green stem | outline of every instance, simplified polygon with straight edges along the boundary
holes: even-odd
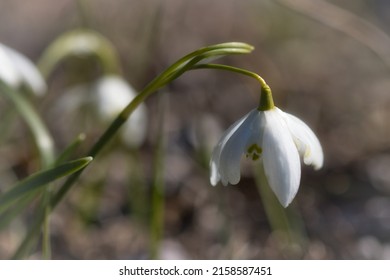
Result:
[[[256,182],[257,187],[263,203],[267,217],[272,229],[284,232],[287,236],[290,244],[293,240],[291,231],[291,227],[287,217],[286,210],[282,207],[274,194],[271,189],[266,178],[264,168],[262,164],[259,164],[262,166],[256,166],[255,176]]]
[[[278,238],[280,250],[289,257],[300,257],[305,244],[305,231],[302,220],[297,210],[290,206],[288,209],[283,208],[268,184],[263,165],[261,163],[260,166],[256,166],[255,173],[255,182],[262,201],[267,218],[271,228],[274,233],[279,233]]]
[[[31,132],[37,147],[38,151],[40,155],[41,163],[42,167],[47,168],[53,163],[54,159],[54,143],[52,138],[46,127],[41,119],[38,114],[30,104],[23,96],[21,93],[16,91],[12,89],[0,80],[0,92],[4,94],[14,105],[18,112],[22,117],[27,124]]]
[[[42,210],[37,213],[37,216],[33,223],[29,228],[28,232],[24,239],[12,257],[12,259],[22,259],[30,250],[32,246],[32,244],[34,244],[37,239],[37,237],[41,228],[42,222],[43,224],[46,216],[45,210],[44,212],[42,208],[38,210]]]
[[[261,87],[261,92],[260,103],[258,107],[259,112],[260,111],[264,111],[272,109],[274,106],[274,104],[272,96],[272,92],[270,88],[263,78],[257,74],[253,72],[240,68],[225,65],[217,64],[197,64],[192,67],[191,70],[202,69],[215,69],[228,71],[237,73],[245,75],[255,79],[260,83]]]
[[[121,113],[113,122],[103,134],[96,143],[91,149],[88,154],[93,157],[95,157],[111,139],[119,129],[126,120]],[[53,210],[62,199],[76,181],[81,174],[84,168],[76,172],[71,175],[65,182],[60,189],[52,198],[51,202],[51,206]],[[133,103],[135,99],[131,102]],[[138,105],[140,103],[140,102],[136,104]],[[133,111],[136,108],[134,107]]]
[[[114,47],[110,41],[95,31],[87,29],[75,29],[77,30],[70,31],[60,36],[46,48],[38,63],[38,67],[45,78],[48,78],[56,66],[67,57],[79,55],[81,53],[85,55],[92,55],[97,57],[102,66],[102,69],[106,75],[110,73],[115,74],[121,73],[119,59]]]
[[[72,154],[80,145],[86,138],[86,136],[84,133],[80,133],[73,142],[69,145],[58,155],[54,164],[56,166],[66,161]]]
[[[266,111],[271,109],[274,108],[274,104],[271,89],[267,86],[261,88],[261,92],[260,103],[258,107],[258,110],[261,111]]]
[[[77,2],[77,6],[79,14],[82,24],[83,27],[85,28],[89,28],[90,26],[90,20],[88,16],[88,4],[86,0],[78,0]]]
[[[4,83],[5,82],[0,81],[0,91],[6,95],[13,103],[17,110],[29,127],[35,141],[40,156],[42,168],[49,168],[54,162],[55,153],[54,150],[54,143],[51,136],[43,122],[30,104],[24,99],[22,94],[13,90]],[[50,209],[45,209],[45,217],[43,223],[43,257],[47,259],[50,258],[51,253],[50,246],[50,236],[49,217]],[[42,194],[42,208],[48,208],[50,200],[50,191],[46,188]]]
[[[164,132],[164,116],[167,109],[167,96],[160,96],[159,128],[158,135],[157,144],[155,153],[154,166],[154,179],[152,189],[151,223],[151,228],[150,226],[151,234],[150,255],[151,259],[159,259],[159,250],[162,237],[163,233],[164,221],[164,145],[165,141]]]
[[[139,149],[132,149],[127,151],[132,155],[130,157],[131,163],[130,163],[128,172],[129,176],[128,202],[133,214],[137,220],[142,223],[149,222],[148,216],[149,212],[149,207],[148,202],[149,194],[147,186],[145,180],[144,171],[140,163],[141,162],[140,153]]]
[[[49,187],[47,187],[44,191],[42,202],[43,202],[44,212],[45,219],[44,220],[42,230],[43,234],[42,239],[42,257],[47,260],[51,259],[51,250],[50,229],[50,215],[51,211],[50,204],[51,190],[50,192]]]
[[[269,88],[264,79],[259,75],[258,74],[248,70],[236,67],[220,64],[198,64],[191,68],[192,69],[216,69],[221,70],[228,71],[241,74],[255,79],[259,82],[262,88]]]
[[[238,42],[229,42],[206,47],[197,50],[183,57],[169,67],[147,85],[123,110],[114,120],[90,150],[88,155],[95,158],[106,145],[115,135],[120,128],[126,121],[134,110],[153,93],[181,75],[186,71],[191,69],[191,67],[195,67],[198,62],[204,59],[233,54],[246,54],[252,51],[253,47],[247,44]],[[83,172],[84,168],[69,176],[60,189],[51,199],[50,205],[52,210],[58,205]],[[31,228],[25,239],[19,247],[15,256],[20,257],[27,251],[28,247],[32,240],[31,234],[33,234],[44,220],[44,216],[39,215]],[[45,59],[41,66],[45,69],[44,73],[48,74],[50,68],[53,64],[51,59]],[[50,58],[50,55],[45,56]]]

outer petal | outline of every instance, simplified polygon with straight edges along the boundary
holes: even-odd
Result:
[[[290,114],[284,112],[279,109],[277,109],[286,122],[289,129],[300,154],[303,158],[304,163],[307,165],[313,165],[315,169],[320,169],[323,165],[324,156],[323,155],[323,151],[320,143],[318,139],[315,135],[313,131],[302,121],[296,117]]]
[[[227,185],[229,181],[226,175],[227,172],[223,169],[227,167],[225,163],[224,165],[221,158],[222,152],[224,155],[223,159],[231,158],[228,152],[225,151],[227,143],[230,142],[229,147],[236,146],[236,141],[240,141],[239,140],[236,135],[233,142],[230,141],[231,137],[233,136],[250,115],[255,113],[253,110],[229,127],[222,136],[219,142],[213,151],[210,162],[211,173],[210,178],[210,182],[214,187],[220,179],[224,185]],[[244,147],[240,148],[240,155],[241,157]],[[229,165],[229,169],[233,169],[231,165]],[[237,172],[233,172],[237,178]],[[238,180],[240,179],[240,174],[238,174]],[[238,167],[238,173],[239,173],[239,165]],[[240,159],[237,163],[239,164]],[[244,143],[242,146],[246,145]],[[232,181],[236,181],[236,179]]]
[[[260,112],[256,110],[252,110],[244,121],[231,136],[227,141],[221,152],[220,161],[220,171],[222,182],[226,186],[228,182],[234,185],[238,183],[240,179],[240,164],[242,156],[245,151],[247,147],[248,142],[253,132],[252,126],[257,120],[260,116]]]
[[[289,205],[295,196],[299,187],[301,170],[300,165],[299,155],[285,122],[275,108],[264,112],[266,123],[263,139],[263,159],[264,169],[269,185],[276,195],[282,205],[286,207]]]
[[[28,58],[12,49],[4,46],[6,51],[8,54],[15,68],[20,76],[22,82],[23,82],[31,88],[34,93],[38,95],[42,95],[46,92],[47,88],[46,84],[40,72],[35,66]]]

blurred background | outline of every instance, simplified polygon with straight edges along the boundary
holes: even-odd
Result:
[[[230,41],[241,41],[254,45],[255,49],[251,54],[221,58],[218,62],[248,69],[261,75],[272,88],[276,105],[283,110],[301,118],[314,130],[322,144],[325,157],[324,167],[319,172],[303,166],[300,189],[288,211],[295,238],[286,242],[278,230],[272,227],[254,180],[251,162],[242,161],[242,181],[236,186],[210,186],[208,163],[211,151],[224,130],[259,103],[259,85],[253,80],[239,75],[213,70],[200,70],[187,73],[147,100],[148,126],[146,139],[138,149],[129,149],[119,138],[113,141],[85,172],[79,181],[51,216],[53,259],[149,259],[151,186],[154,179],[154,160],[161,118],[164,114],[164,156],[163,160],[164,192],[163,230],[159,258],[168,259],[390,259],[390,93],[390,3],[384,0],[294,1],[287,0],[143,1],[119,0],[114,1],[92,0],[80,3],[72,0],[36,0],[32,1],[0,0],[0,42],[17,50],[36,62],[50,43],[63,33],[81,27],[89,27],[109,39],[117,51],[123,76],[135,89],[140,90],[159,73],[180,57],[203,46]],[[61,64],[47,79],[49,93],[32,101],[49,128],[60,152],[82,132],[86,134],[86,140],[77,152],[82,157],[106,127],[82,112],[63,110],[63,98],[73,86],[90,81],[101,75],[99,67],[87,61],[68,61]],[[0,139],[0,189],[40,169],[37,154],[25,123],[15,114],[9,122],[3,113],[11,105],[5,100],[0,100],[0,122],[9,124],[7,136]],[[22,239],[33,217],[33,212],[28,210],[0,233],[0,258],[8,259]],[[38,243],[30,258],[40,258],[40,247]]]

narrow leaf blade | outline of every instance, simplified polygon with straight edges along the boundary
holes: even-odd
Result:
[[[85,167],[92,161],[92,157],[86,157],[76,160],[67,162],[50,169],[36,173],[32,175],[21,181],[12,187],[6,192],[0,195],[0,213],[4,210],[9,206],[16,200],[20,198],[25,195],[35,191],[43,187],[49,183],[67,175],[69,175]]]

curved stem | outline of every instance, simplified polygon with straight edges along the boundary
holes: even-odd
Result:
[[[219,64],[197,64],[192,67],[191,70],[202,69],[216,69],[228,71],[237,73],[245,75],[255,79],[260,83],[261,87],[261,94],[260,103],[258,107],[259,112],[260,111],[264,111],[272,109],[274,106],[274,104],[272,96],[272,92],[270,88],[263,78],[259,75],[258,74],[251,71],[240,68]]]
[[[32,134],[38,150],[41,159],[41,163],[43,168],[49,167],[53,163],[55,155],[54,150],[54,143],[52,138],[46,127],[36,111],[34,109],[25,99],[22,95],[9,87],[4,82],[0,81],[0,92],[4,94],[14,105],[18,112],[22,117],[27,124]]]
[[[40,118],[38,114],[34,109],[23,97],[20,93],[13,90],[8,86],[4,82],[0,81],[0,91],[6,95],[13,103],[17,110],[29,127],[35,141],[40,156],[42,168],[49,168],[54,162],[55,155],[54,148],[54,143],[52,138],[43,122]],[[50,193],[49,189],[45,189],[42,194],[42,206],[45,210],[44,213],[45,213],[43,221],[43,254],[44,258],[49,259],[51,254],[50,243],[50,239],[49,216],[50,210],[49,206],[50,202]]]
[[[88,4],[86,0],[78,0],[77,3],[77,9],[79,14],[80,20],[81,18],[82,26],[85,28],[89,28],[90,26],[90,19],[88,16]]]
[[[86,55],[93,55],[97,57],[102,66],[103,70],[106,74],[110,73],[115,74],[121,73],[119,59],[114,47],[111,42],[99,33],[89,29],[75,29],[77,30],[70,31],[60,36],[46,48],[38,62],[38,67],[46,79],[50,75],[54,68],[62,61],[66,58],[72,56],[77,56],[81,54]]]
[[[236,67],[220,64],[199,64],[194,66],[190,69],[215,69],[228,71],[237,73],[242,74],[255,79],[261,84],[261,87],[264,87],[269,88],[264,79],[259,75],[258,74],[251,71]]]

